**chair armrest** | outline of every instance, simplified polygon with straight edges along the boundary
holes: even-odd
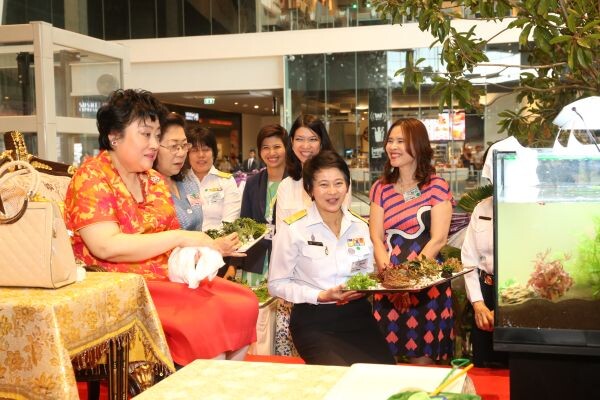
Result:
[[[84,267],[87,272],[107,272],[107,271],[104,267],[97,265],[85,265]]]

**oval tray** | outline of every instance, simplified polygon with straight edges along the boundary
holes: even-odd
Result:
[[[363,293],[385,293],[412,292],[416,292],[454,279],[471,272],[475,268],[464,268],[462,271],[455,273],[450,277],[446,278],[440,278],[434,281],[430,281],[426,284],[413,287],[405,288],[384,288],[379,282],[377,287],[369,289],[351,290],[353,289],[344,289],[344,291],[353,291]]]

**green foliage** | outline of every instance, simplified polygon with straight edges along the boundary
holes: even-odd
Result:
[[[517,283],[515,279],[511,278],[510,278],[503,283],[504,284],[499,285],[498,293],[503,292],[508,288],[513,286]]]
[[[250,218],[242,217],[232,222],[223,221],[223,228],[220,230],[212,229],[204,232],[213,239],[228,235],[232,233],[237,232],[242,243],[245,243],[259,237],[265,233],[267,228],[265,224],[257,222]]]
[[[404,88],[420,85],[428,74],[434,83],[433,93],[439,96],[439,107],[457,107],[475,110],[480,109],[479,100],[482,91],[470,83],[467,75],[473,71],[474,67],[489,62],[484,52],[489,42],[502,33],[502,31],[489,38],[478,37],[473,27],[465,32],[459,32],[450,24],[453,18],[460,17],[456,10],[463,8],[473,15],[479,14],[481,19],[489,21],[501,21],[510,16],[511,20],[506,29],[520,29],[519,43],[526,58],[526,65],[506,65],[506,67],[520,67],[534,70],[522,72],[517,86],[501,88],[516,94],[519,102],[523,101],[528,106],[516,112],[508,111],[500,113],[499,132],[505,132],[534,147],[546,145],[552,140],[555,129],[551,122],[563,106],[579,98],[600,94],[600,8],[597,2],[581,0],[498,0],[494,1],[478,0],[373,0],[372,4],[382,18],[390,18],[393,23],[403,24],[406,19],[418,22],[419,29],[430,33],[435,39],[431,46],[441,46],[440,57],[448,72],[432,74],[420,67],[421,60],[415,61],[409,56],[406,67],[401,70],[404,75]],[[488,83],[488,87],[494,89],[494,83]],[[496,65],[500,69],[505,65]]]
[[[488,197],[493,195],[493,185],[486,185],[470,190],[463,195],[457,203],[457,207],[465,211],[465,212],[472,213],[476,205],[482,200]]]
[[[587,237],[582,240],[579,246],[574,270],[572,271],[575,281],[579,284],[590,285],[592,288],[594,297],[600,297],[600,216],[594,219],[596,226],[594,237]]]
[[[249,287],[247,280],[241,280],[233,278],[230,278],[230,280],[237,283],[250,288],[258,299],[259,303],[263,303],[270,299],[271,297],[268,291],[268,283],[266,279],[261,281],[257,287]]]
[[[447,260],[451,258],[455,258],[459,260],[461,259],[461,249],[453,246],[445,245],[440,251],[440,255],[441,255],[443,260]]]
[[[204,232],[206,234],[213,239],[215,239],[221,236],[222,236],[222,232],[216,229],[210,229],[206,231]]]
[[[358,273],[350,277],[346,283],[346,288],[353,290],[364,290],[373,288],[378,284],[375,280],[371,278],[369,274]]]
[[[257,296],[259,303],[262,303],[270,299],[271,297],[268,291],[268,288],[266,283],[261,283],[261,285],[255,288],[251,288],[255,295]]]

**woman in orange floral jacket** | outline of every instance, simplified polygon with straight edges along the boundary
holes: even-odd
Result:
[[[197,246],[211,246],[225,255],[234,254],[240,243],[236,233],[214,241],[202,232],[180,230],[170,192],[160,174],[151,168],[158,152],[162,123],[167,113],[162,104],[147,91],[119,90],[112,93],[107,102],[97,113],[100,153],[83,164],[74,175],[70,183],[65,202],[65,217],[68,228],[74,233],[73,244],[76,257],[88,265],[99,265],[110,271],[139,273],[145,277],[163,325],[174,361],[183,366],[197,358],[211,358],[223,356],[244,356],[235,352],[256,340],[255,324],[258,312],[258,303],[255,297],[241,296],[250,312],[244,313],[244,317],[206,313],[202,306],[212,295],[213,287],[191,290],[185,284],[168,282],[168,256],[174,247]],[[198,323],[199,319],[210,319],[220,334],[209,338],[201,328],[206,323]]]

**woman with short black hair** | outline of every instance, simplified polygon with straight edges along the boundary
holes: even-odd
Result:
[[[345,282],[353,275],[360,273],[366,274],[373,271],[373,250],[367,223],[344,206],[344,200],[349,189],[350,173],[346,162],[334,151],[325,150],[317,154],[304,164],[303,173],[304,188],[313,200],[310,207],[285,219],[274,239],[268,286],[271,294],[293,303],[290,320],[290,332],[297,351],[307,364],[336,365],[350,365],[354,363],[371,363],[394,364],[395,360],[389,351],[372,313],[370,304],[363,293],[345,290]]]

